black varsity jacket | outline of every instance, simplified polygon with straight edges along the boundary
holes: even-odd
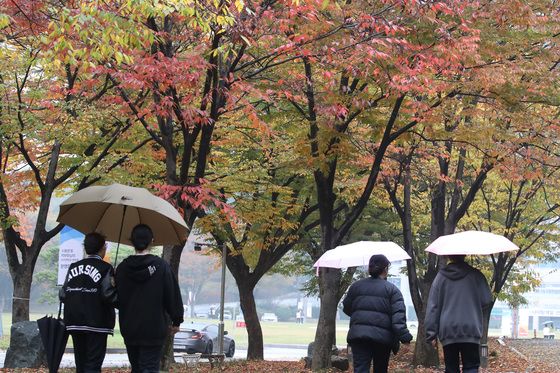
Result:
[[[68,331],[83,331],[112,334],[115,323],[115,310],[117,295],[113,280],[114,272],[112,265],[104,261],[98,255],[89,255],[84,259],[71,264],[64,284],[59,293],[60,300],[64,303],[64,321]]]

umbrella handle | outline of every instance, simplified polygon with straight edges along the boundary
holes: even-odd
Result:
[[[116,267],[117,259],[118,259],[118,255],[123,228],[126,210],[127,209],[127,205],[124,205],[123,212],[121,220],[121,222],[117,244],[116,252],[113,266]]]
[[[59,301],[59,307],[58,314],[57,318],[60,319],[62,308],[62,302]]]

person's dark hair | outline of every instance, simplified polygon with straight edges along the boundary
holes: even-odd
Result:
[[[133,245],[136,250],[141,251],[145,250],[151,243],[153,239],[153,233],[151,229],[148,225],[144,224],[137,224],[133,229],[131,233],[131,237],[130,239]]]
[[[464,262],[465,260],[466,255],[448,255],[448,259],[449,261],[458,263],[459,262]]]
[[[104,246],[106,241],[105,237],[101,234],[96,232],[92,232],[87,234],[84,239],[83,243],[85,251],[89,255],[94,255],[98,253]]]
[[[390,262],[385,255],[377,254],[370,257],[368,270],[369,274],[373,277],[376,277],[380,275],[390,264]]]

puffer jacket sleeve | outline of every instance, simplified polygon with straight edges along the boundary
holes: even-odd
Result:
[[[405,343],[409,343],[413,337],[407,328],[406,321],[406,309],[404,301],[402,294],[399,289],[395,285],[392,289],[391,297],[390,298],[392,314],[391,317],[393,332],[396,337],[400,342]]]
[[[440,303],[441,275],[442,274],[438,274],[432,284],[429,295],[427,305],[425,318],[426,342],[430,342],[436,339],[438,334],[440,317],[441,312]]]
[[[344,300],[343,301],[343,311],[346,315],[351,316],[353,312],[352,305],[354,299],[353,290],[355,286],[351,285]]]

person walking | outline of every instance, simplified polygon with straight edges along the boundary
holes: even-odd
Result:
[[[374,373],[387,373],[391,350],[397,350],[399,341],[408,345],[413,338],[407,328],[405,305],[401,292],[393,283],[386,281],[390,264],[389,260],[383,255],[374,255],[370,258],[368,271],[371,277],[360,280],[351,285],[343,302],[343,312],[350,317],[350,326],[347,337],[347,342],[352,347],[354,373],[369,373],[373,359]]]
[[[90,233],[85,236],[83,244],[87,257],[70,265],[64,284],[59,292],[60,301],[64,304],[64,323],[73,340],[75,364],[77,373],[89,373],[100,372],[106,352],[108,334],[112,335],[115,322],[115,309],[117,295],[113,280],[114,272],[112,265],[102,260],[106,253],[106,246],[105,237],[98,233]]]
[[[483,328],[483,311],[493,303],[492,295],[485,277],[481,272],[466,263],[464,254],[448,256],[448,264],[438,272],[430,290],[425,317],[426,341],[436,346],[438,338],[443,346],[446,373],[460,373],[460,360],[462,360],[463,373],[474,373],[479,371],[480,361],[480,355],[479,351]]]
[[[183,304],[177,280],[167,262],[149,252],[153,238],[152,230],[146,224],[139,224],[133,228],[130,239],[135,249],[135,254],[128,257],[119,264],[116,270],[116,284],[119,301],[119,318],[120,330],[125,343],[131,367],[132,373],[146,373],[159,372],[160,363],[164,342],[169,333],[174,334],[179,330],[179,326],[183,321]]]

